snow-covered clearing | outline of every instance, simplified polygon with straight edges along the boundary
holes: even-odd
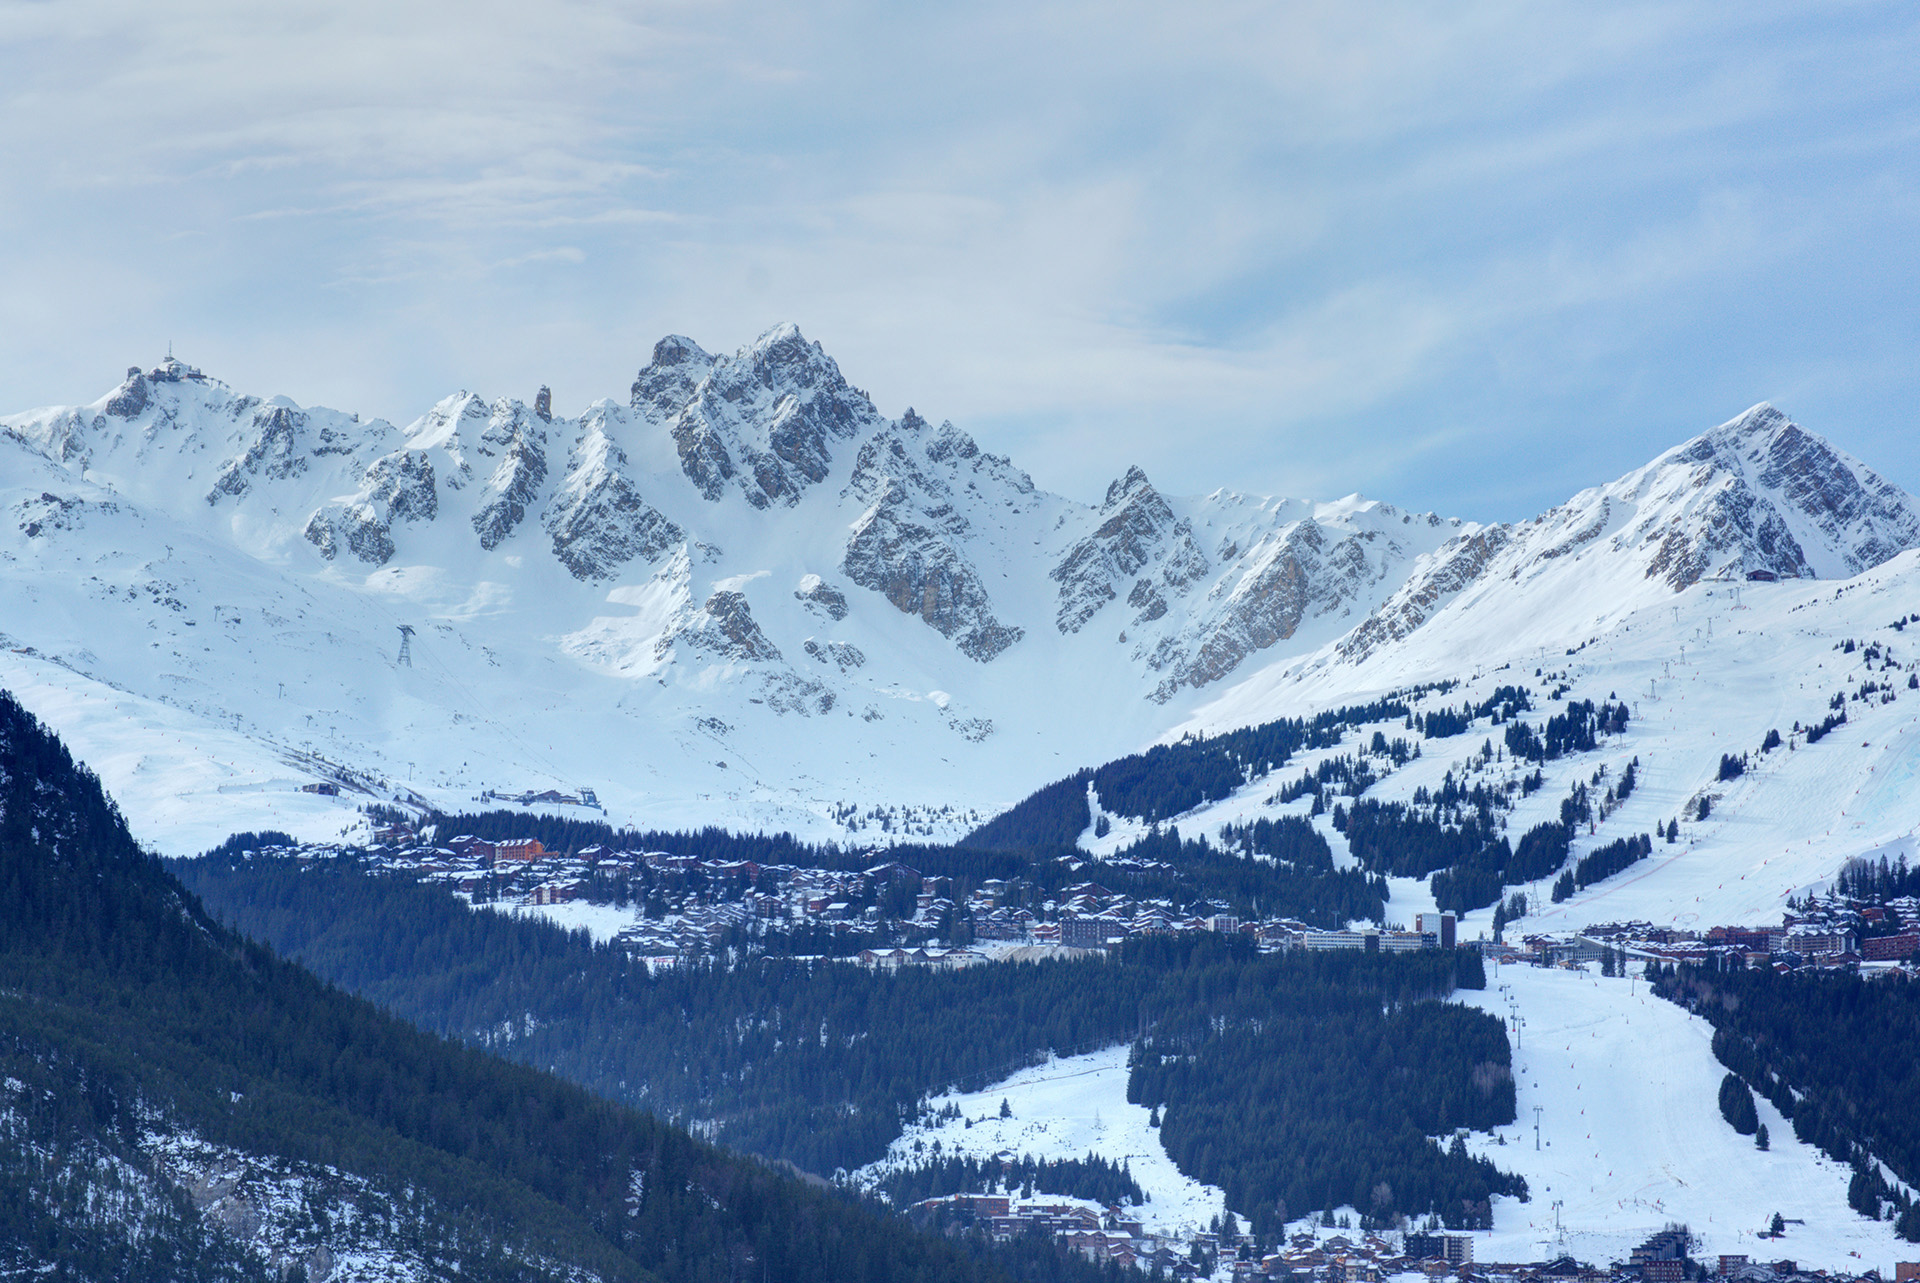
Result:
[[[930,1101],[935,1112],[955,1104],[962,1117],[915,1126],[892,1144],[887,1157],[855,1174],[857,1179],[870,1178],[892,1167],[909,1166],[928,1157],[937,1141],[942,1155],[1076,1160],[1091,1154],[1126,1165],[1150,1201],[1138,1211],[1149,1233],[1173,1238],[1204,1231],[1224,1207],[1224,1193],[1181,1174],[1161,1148],[1157,1130],[1148,1126],[1149,1110],[1126,1101],[1128,1045],[1121,1045],[1032,1067],[978,1092],[946,1095]],[[1006,1101],[1012,1117],[999,1118],[1001,1101]],[[1066,1201],[1046,1195],[1039,1202]],[[916,1143],[928,1152],[915,1154]]]

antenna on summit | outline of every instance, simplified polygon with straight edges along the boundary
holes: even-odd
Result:
[[[411,639],[415,631],[413,626],[403,624],[397,626],[402,638],[396,661],[399,665],[411,667]]]

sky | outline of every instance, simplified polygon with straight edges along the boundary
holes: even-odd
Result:
[[[236,388],[406,422],[455,389],[529,399],[543,382],[564,414],[625,392],[658,337],[675,332],[729,352],[780,321],[796,321],[885,412],[952,420],[1053,490],[1092,501],[1133,462],[1171,493],[1230,488],[1326,500],[1354,492],[1479,520],[1523,518],[1767,399],[1909,489],[1920,491],[1920,361],[1920,11],[1901,3],[1399,3],[1139,3],[581,2],[0,0],[0,410],[89,401],[168,348]]]

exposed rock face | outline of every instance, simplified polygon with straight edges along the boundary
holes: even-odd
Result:
[[[128,368],[125,382],[108,399],[104,407],[105,414],[125,419],[135,418],[146,409],[149,397],[149,385],[138,366]]]
[[[738,356],[715,358],[683,408],[673,417],[671,430],[685,473],[706,500],[717,501],[733,481],[754,508],[797,503],[805,489],[827,478],[832,462],[832,441],[851,439],[883,422],[865,394],[847,384],[835,363],[815,344],[808,344],[795,326],[783,325],[768,332]],[[666,390],[678,390],[669,375],[654,373],[662,355],[657,348],[655,362],[635,385],[636,399],[643,397],[642,382]],[[645,389],[650,405],[656,394]]]
[[[495,406],[487,427],[478,440],[477,450],[481,456],[498,459],[484,486],[482,503],[471,522],[483,549],[492,550],[515,530],[536,498],[547,474],[545,426],[519,402],[503,401]]]
[[[1210,593],[1210,606],[1198,626],[1162,640],[1147,656],[1150,668],[1167,672],[1151,697],[1163,703],[1184,687],[1201,687],[1232,673],[1247,656],[1293,637],[1305,618],[1331,615],[1346,606],[1402,557],[1400,548],[1368,529],[1337,538],[1318,522],[1307,519],[1259,542],[1240,559],[1237,578],[1220,580]]]
[[[831,621],[838,621],[847,617],[849,610],[847,599],[839,589],[826,582],[817,574],[804,575],[793,596],[804,603],[815,613]]]
[[[1136,579],[1129,593],[1129,604],[1137,609],[1136,624],[1161,618],[1168,609],[1164,588],[1181,595],[1210,570],[1207,558],[1193,540],[1190,522],[1180,521],[1137,466],[1110,486],[1100,512],[1102,524],[1072,547],[1049,574],[1059,586],[1060,604],[1055,624],[1062,633],[1075,633],[1118,594],[1118,589],[1154,560],[1162,560],[1158,585],[1150,575]]]
[[[782,658],[781,652],[763,633],[754,619],[744,594],[736,590],[719,590],[710,595],[703,608],[704,618],[698,619],[685,635],[686,639],[697,648],[733,661],[779,662]]]
[[[1856,573],[1882,563],[1920,541],[1920,516],[1905,491],[1863,466],[1852,466],[1825,442],[1792,423],[1770,405],[1754,418],[1754,428],[1766,434],[1764,443],[1755,451],[1761,464],[1758,481],[1774,491],[1844,550],[1846,561]]]
[[[333,456],[351,456],[361,443],[354,434],[329,422],[310,426],[308,414],[289,404],[257,403],[244,399],[234,405],[234,411],[250,411],[251,437],[243,451],[224,465],[205,499],[210,505],[245,494],[255,482],[281,482],[306,472],[314,461]],[[187,375],[173,373],[173,381],[188,377],[202,377],[195,371]],[[148,377],[162,382],[163,366]]]
[[[687,538],[681,528],[646,503],[628,474],[629,462],[608,431],[604,415],[594,415],[570,455],[569,471],[546,514],[545,526],[552,539],[553,553],[576,579],[586,580],[610,578],[636,558],[652,561]]]
[[[389,528],[369,504],[357,502],[327,505],[311,514],[302,534],[330,562],[342,551],[346,551],[362,561],[376,566],[385,564],[393,556],[395,549]]]
[[[666,423],[679,414],[692,399],[700,383],[712,368],[715,359],[689,338],[670,334],[654,346],[650,365],[640,372],[631,388],[630,406],[654,423]]]
[[[207,503],[214,504],[224,497],[244,494],[254,479],[283,480],[305,470],[309,464],[296,439],[305,416],[284,406],[265,406],[256,411],[253,418],[256,435],[243,453],[225,464],[207,496]]]
[[[994,617],[990,599],[975,569],[939,528],[920,518],[903,488],[891,484],[856,523],[841,568],[852,582],[879,592],[900,611],[915,615],[953,641],[965,655],[985,664],[1024,636],[1021,628],[1004,624]]]
[[[1357,664],[1384,645],[1403,639],[1426,622],[1445,602],[1480,578],[1512,537],[1512,527],[1502,524],[1480,529],[1449,542],[1337,646],[1341,657]]]
[[[866,661],[864,653],[851,643],[840,641],[830,641],[823,643],[809,637],[804,644],[804,649],[809,656],[819,662],[836,666],[843,673],[862,667]]]
[[[1644,495],[1657,500],[1658,529],[1628,527],[1627,544],[1637,535],[1656,549],[1646,571],[1679,591],[1722,566],[1737,574],[1763,569],[1781,576],[1849,576],[1878,564],[1920,541],[1920,517],[1906,493],[1799,427],[1771,406],[1763,405],[1671,452],[1642,473]],[[1802,543],[1808,537],[1821,545],[1816,554]]]
[[[384,506],[388,521],[431,521],[438,515],[439,503],[432,462],[425,451],[401,450],[377,459],[366,470],[361,499]]]

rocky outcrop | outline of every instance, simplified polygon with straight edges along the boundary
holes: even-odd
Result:
[[[823,684],[787,669],[764,674],[760,680],[760,695],[748,702],[762,704],[776,714],[816,715],[828,713],[838,703],[835,694]]]
[[[713,592],[705,602],[701,614],[681,636],[694,648],[718,657],[737,662],[778,662],[782,660],[781,652],[764,634],[753,617],[745,595],[738,590],[724,589]]]
[[[1193,538],[1190,523],[1179,519],[1137,466],[1111,485],[1099,513],[1101,524],[1073,546],[1049,573],[1060,589],[1056,625],[1062,633],[1076,633],[1131,580],[1128,603],[1136,609],[1135,624],[1162,618],[1168,610],[1167,594],[1181,595],[1210,571],[1208,560]],[[1157,576],[1134,577],[1155,560],[1163,562]]]
[[[1164,638],[1146,655],[1150,669],[1167,673],[1150,697],[1163,703],[1184,687],[1201,687],[1227,676],[1251,654],[1292,638],[1305,620],[1338,613],[1377,580],[1389,562],[1398,560],[1400,550],[1371,529],[1345,533],[1305,519],[1252,546],[1241,560],[1237,577],[1217,582],[1195,624]]]
[[[476,444],[478,454],[497,461],[483,486],[481,503],[470,521],[483,549],[492,550],[513,533],[535,501],[548,472],[545,450],[547,440],[545,426],[517,401],[502,401],[494,407],[489,423]]]
[[[36,498],[23,500],[15,504],[12,511],[21,533],[30,539],[57,532],[62,532],[82,528],[88,509],[111,515],[118,510],[114,503],[99,501],[90,502],[77,496],[57,496],[49,492],[43,492]]]
[[[262,404],[243,398],[230,407],[230,412],[249,413],[250,438],[242,452],[224,464],[205,498],[209,505],[217,504],[224,498],[244,496],[256,482],[279,482],[305,473],[315,460],[352,455],[363,443],[356,430],[360,425],[340,426],[324,411],[320,422],[310,422],[310,415],[289,403],[277,401]],[[185,374],[162,367],[148,377],[156,381],[177,381],[183,378],[204,378],[189,367],[179,367],[190,372]],[[171,380],[162,380],[163,373],[169,373]]]
[[[809,574],[802,577],[793,595],[816,614],[835,622],[846,618],[849,612],[848,604],[845,594],[816,574]]]
[[[283,480],[306,470],[308,462],[298,442],[299,429],[304,421],[302,413],[285,406],[262,406],[253,415],[254,436],[243,453],[225,463],[206,497],[208,504],[216,504],[224,497],[243,495],[256,479]]]
[[[1483,528],[1452,540],[1420,566],[1405,584],[1338,643],[1337,653],[1344,659],[1357,664],[1387,644],[1404,639],[1425,623],[1434,613],[1461,591],[1481,579],[1512,537],[1512,527],[1502,524]]]
[[[417,450],[401,450],[375,460],[366,470],[361,496],[363,501],[380,505],[389,521],[432,521],[438,514],[439,502],[434,469],[427,452]]]
[[[395,546],[388,526],[368,503],[354,502],[327,505],[311,514],[302,534],[329,562],[345,551],[371,565],[383,565],[394,556]]]
[[[553,554],[577,580],[609,579],[636,558],[651,561],[686,539],[685,532],[646,502],[629,475],[629,461],[609,434],[604,414],[591,417],[570,456],[570,469],[546,514],[545,526],[552,540]]]
[[[430,522],[437,516],[439,504],[433,466],[425,451],[403,450],[377,458],[364,472],[360,489],[352,498],[323,506],[311,514],[302,534],[330,562],[344,552],[372,565],[384,565],[397,551],[391,529],[395,521]]]
[[[125,381],[108,398],[103,408],[106,414],[123,419],[134,419],[146,409],[149,399],[150,386],[139,367],[135,366],[128,369]]]
[[[880,593],[899,610],[918,617],[954,642],[965,655],[985,664],[1023,637],[1021,628],[1004,624],[994,617],[992,603],[975,569],[936,522],[938,515],[917,513],[904,489],[891,483],[856,523],[842,562],[843,573],[856,584]]]
[[[863,652],[851,643],[842,641],[828,641],[823,643],[809,637],[804,644],[804,651],[817,662],[835,665],[843,674],[864,666],[866,658]]]

